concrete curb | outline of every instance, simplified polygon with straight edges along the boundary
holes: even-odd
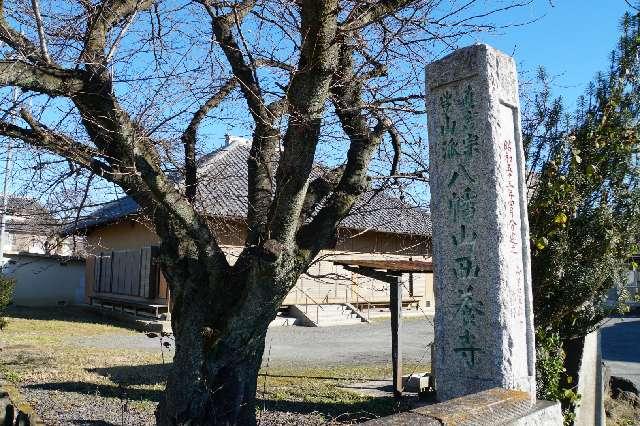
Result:
[[[9,425],[39,426],[44,426],[45,424],[35,412],[35,411],[24,398],[16,387],[12,384],[0,381],[0,424]],[[14,418],[8,421],[7,416]]]
[[[602,360],[600,344],[600,331],[596,330],[584,337],[583,347],[578,375],[578,382],[577,391],[582,397],[578,406],[575,410],[576,417],[575,424],[580,425],[587,425],[604,426],[604,397],[602,364]]]

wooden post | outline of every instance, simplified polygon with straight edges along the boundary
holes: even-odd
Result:
[[[400,335],[401,329],[402,295],[402,275],[390,279],[390,302],[391,324],[392,349],[393,383],[394,395],[397,399],[402,396],[402,348]]]

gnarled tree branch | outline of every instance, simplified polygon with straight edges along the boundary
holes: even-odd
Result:
[[[338,6],[338,0],[304,0],[302,4],[301,34],[303,39],[297,70],[292,79],[287,93],[290,117],[283,142],[284,148],[276,175],[276,191],[269,215],[269,224],[272,237],[283,242],[293,242],[307,188],[307,181],[310,174],[318,141],[325,104],[329,94],[329,87],[336,69],[339,47],[336,39]]]
[[[104,0],[98,7],[93,10],[93,14],[89,17],[83,50],[80,55],[80,61],[86,64],[91,68],[97,65],[103,66],[107,60],[105,53],[107,38],[110,31],[120,22],[138,11],[146,10],[152,6],[157,0]]]
[[[33,146],[41,148],[67,159],[83,167],[108,180],[118,183],[118,177],[114,175],[110,166],[105,162],[100,160],[101,156],[99,152],[89,146],[73,140],[67,136],[48,129],[34,119],[28,111],[21,109],[21,117],[28,123],[31,129],[26,129],[21,127],[4,121],[0,121],[0,134],[7,137],[21,140]]]
[[[234,78],[230,79],[213,95],[195,112],[188,126],[182,135],[181,140],[184,146],[185,158],[185,191],[187,199],[191,202],[194,202],[197,191],[197,181],[196,144],[197,129],[202,121],[210,111],[219,105],[237,85],[237,81]]]
[[[279,115],[275,108],[270,108],[264,101],[255,71],[245,60],[240,47],[233,32],[233,28],[239,29],[240,23],[255,5],[255,0],[246,0],[234,6],[232,11],[226,14],[218,14],[217,3],[201,0],[211,19],[213,33],[221,48],[239,84],[240,89],[246,101],[250,113],[256,126],[254,132],[248,166],[248,228],[247,245],[253,245],[264,239],[267,217],[272,198],[273,165],[277,154],[276,148],[280,133],[274,121]]]
[[[66,70],[53,65],[35,65],[19,60],[5,60],[0,62],[0,87],[5,86],[17,86],[25,90],[37,92],[53,96],[62,96],[71,97],[80,93],[85,89],[85,75],[83,71],[79,70]]]
[[[48,61],[42,56],[40,51],[36,45],[32,43],[29,39],[18,31],[12,28],[5,18],[4,13],[4,0],[0,0],[0,40],[4,42],[17,52],[23,59],[38,64],[46,64]]]
[[[48,51],[47,43],[44,30],[44,26],[42,18],[40,11],[39,0],[32,0],[32,6],[34,13],[39,39],[41,55],[47,63],[51,63],[51,60]]]
[[[390,15],[418,0],[381,0],[376,2],[364,2],[353,9],[346,20],[340,27],[340,32],[347,32],[359,30]]]
[[[350,139],[350,145],[347,155],[347,160],[340,181],[321,209],[309,223],[302,226],[296,237],[300,248],[312,257],[329,243],[337,231],[338,224],[348,213],[361,194],[366,191],[368,184],[367,172],[373,153],[381,143],[385,128],[383,121],[379,121],[374,129],[370,129],[367,118],[363,115],[361,106],[363,105],[361,81],[354,74],[354,63],[352,47],[345,43],[340,50],[339,65],[334,77],[331,88],[333,103],[343,129]]]

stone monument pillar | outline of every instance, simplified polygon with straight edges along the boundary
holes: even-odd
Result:
[[[517,75],[514,59],[488,46],[480,44],[460,49],[427,67],[427,105],[430,157],[431,210],[433,225],[434,274],[436,290],[435,343],[434,367],[438,400],[444,400],[496,387],[526,391],[535,400],[535,345],[534,341],[524,153],[521,138]]]

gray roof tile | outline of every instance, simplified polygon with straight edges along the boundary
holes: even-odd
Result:
[[[247,163],[250,147],[247,142],[237,138],[223,148],[202,158],[199,165],[198,205],[212,217],[247,218],[247,182],[248,178]],[[369,191],[356,205],[349,216],[341,223],[341,227],[360,231],[369,230],[384,232],[431,236],[431,219],[428,211],[412,206],[384,192]],[[115,221],[123,217],[139,212],[139,207],[129,196],[106,204],[78,223],[76,230],[86,229]],[[320,174],[325,168],[321,166],[316,166],[313,175]],[[68,228],[67,233],[74,232]]]

